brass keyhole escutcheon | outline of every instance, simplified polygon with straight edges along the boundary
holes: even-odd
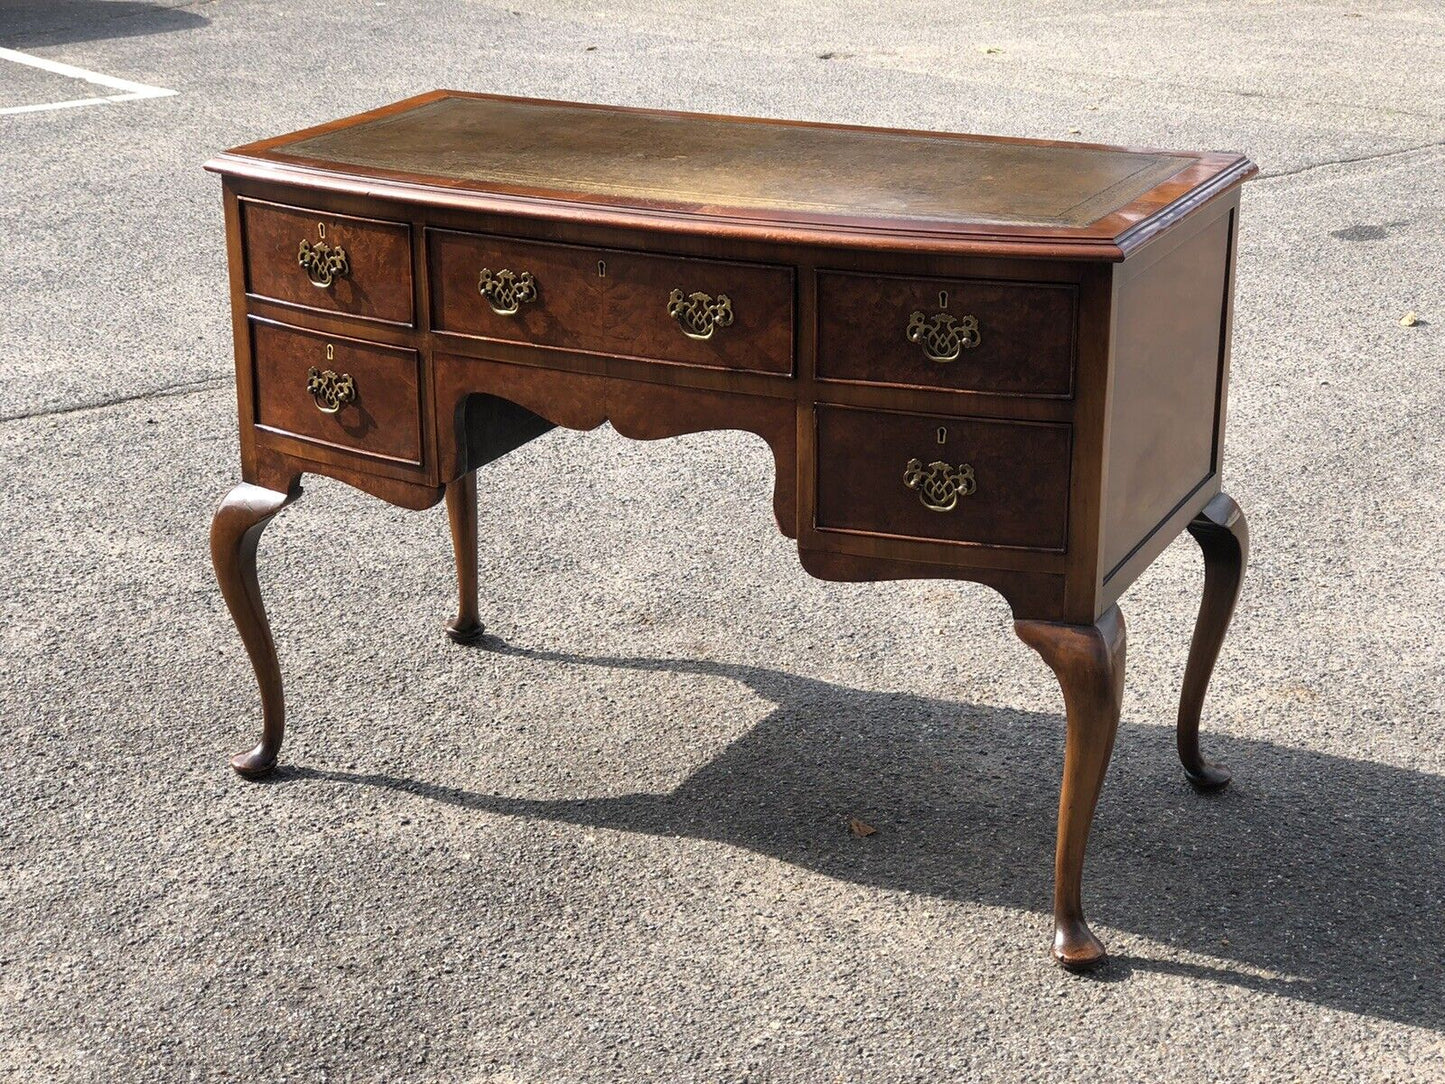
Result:
[[[981,340],[978,320],[973,314],[958,318],[941,311],[929,319],[920,311],[914,311],[910,316],[905,332],[907,340],[918,345],[929,360],[939,363],[948,363],[957,359],[962,351],[976,348]],[[942,294],[940,300],[947,300]]]
[[[919,459],[909,459],[905,469],[903,481],[906,487],[917,492],[921,503],[931,511],[942,513],[949,512],[956,508],[960,499],[976,492],[977,484],[973,468],[968,464],[953,465],[939,459],[926,465]]]
[[[514,272],[505,268],[496,272],[484,267],[481,271],[478,287],[480,293],[496,314],[507,316],[516,315],[522,304],[534,302],[538,299],[538,285],[530,271]]]

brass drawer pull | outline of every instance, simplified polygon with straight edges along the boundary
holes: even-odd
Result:
[[[356,386],[353,377],[345,372],[340,374],[330,369],[322,371],[313,366],[308,369],[306,390],[313,398],[319,411],[325,414],[336,414],[344,405],[356,401]]]
[[[322,241],[312,244],[303,239],[300,243],[297,257],[299,266],[304,270],[310,282],[318,288],[329,288],[336,279],[347,277],[350,272],[349,258],[342,246],[333,247]]]
[[[730,326],[733,322],[733,314],[730,299],[726,294],[719,294],[716,298],[704,292],[695,292],[686,296],[682,288],[671,290],[667,304],[667,315],[675,320],[684,334],[693,340],[709,340],[717,328]]]
[[[928,321],[922,311],[914,311],[910,316],[905,335],[908,341],[919,345],[926,357],[933,362],[944,363],[956,360],[962,351],[976,348],[980,342],[979,324],[975,316],[967,315],[959,319],[947,313],[937,313]]]
[[[503,269],[494,273],[488,268],[482,268],[477,288],[495,313],[506,316],[515,315],[522,304],[537,301],[538,291],[533,274],[527,271],[516,273],[508,269]]]
[[[934,461],[925,466],[920,459],[914,458],[907,463],[904,474],[904,483],[907,488],[917,491],[921,503],[932,512],[948,512],[956,508],[960,497],[965,497],[974,493],[977,488],[973,467],[967,463],[955,466],[943,461]]]

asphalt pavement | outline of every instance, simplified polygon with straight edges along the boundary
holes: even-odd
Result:
[[[120,91],[0,57],[0,1082],[582,1082],[1444,1081],[1445,1069],[1445,15],[1436,3],[782,3],[273,0],[173,3],[2,0],[0,47],[173,94],[93,105],[59,104]],[[602,431],[551,433],[480,472],[483,612],[493,639],[468,650],[441,635],[454,592],[445,514],[397,510],[321,477],[267,530],[260,561],[292,710],[283,770],[263,785],[240,781],[225,763],[257,733],[256,686],[208,566],[208,518],[239,473],[220,188],[199,166],[214,152],[440,87],[745,114],[1249,153],[1263,169],[1243,198],[1225,485],[1248,513],[1255,552],[1206,711],[1207,748],[1236,773],[1223,795],[1196,796],[1177,769],[1171,723],[1202,578],[1198,550],[1184,537],[1128,592],[1129,682],[1119,740],[1091,839],[1085,903],[1114,960],[1092,979],[1064,975],[1045,956],[1063,707],[1053,676],[1011,633],[1006,604],[980,586],[931,582],[837,585],[810,580],[771,520],[772,457],[756,437],[724,432],[642,444]]]

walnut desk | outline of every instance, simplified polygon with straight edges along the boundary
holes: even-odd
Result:
[[[1011,603],[1018,635],[1058,674],[1068,715],[1056,860],[1054,957],[1085,968],[1105,957],[1080,907],[1083,851],[1118,726],[1126,637],[1116,599],[1184,528],[1201,542],[1207,574],[1178,716],[1178,747],[1188,778],[1203,788],[1223,786],[1229,774],[1202,758],[1197,739],[1202,700],[1238,594],[1248,543],[1243,515],[1220,487],[1239,185],[1256,170],[1245,157],[732,118],[437,91],[331,124],[224,152],[207,166],[223,176],[244,481],[225,498],[212,524],[212,561],[260,683],[264,719],[260,744],[231,761],[243,776],[270,771],[282,746],[282,680],[255,573],[258,536],[310,471],[340,479],[390,503],[420,510],[446,499],[458,569],[460,608],[447,630],[458,641],[478,637],[476,469],[558,425],[587,431],[609,421],[623,435],[647,440],[718,428],[759,434],[776,457],[775,515],[811,575],[836,580],[948,577],[988,584]]]

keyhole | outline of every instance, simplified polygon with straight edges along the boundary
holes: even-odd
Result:
[[[948,291],[940,291],[939,296],[939,305],[941,309],[947,309],[948,305]]]
[[[320,239],[324,240],[326,235],[326,228],[324,222],[318,222],[318,235]]]
[[[598,273],[599,277],[605,277],[606,273],[606,264],[604,260],[599,260],[597,264]]]
[[[937,443],[941,445],[946,444],[947,434],[947,428],[940,426],[937,430]]]
[[[326,346],[326,360],[330,361],[334,360],[334,348],[333,344],[329,343]]]

